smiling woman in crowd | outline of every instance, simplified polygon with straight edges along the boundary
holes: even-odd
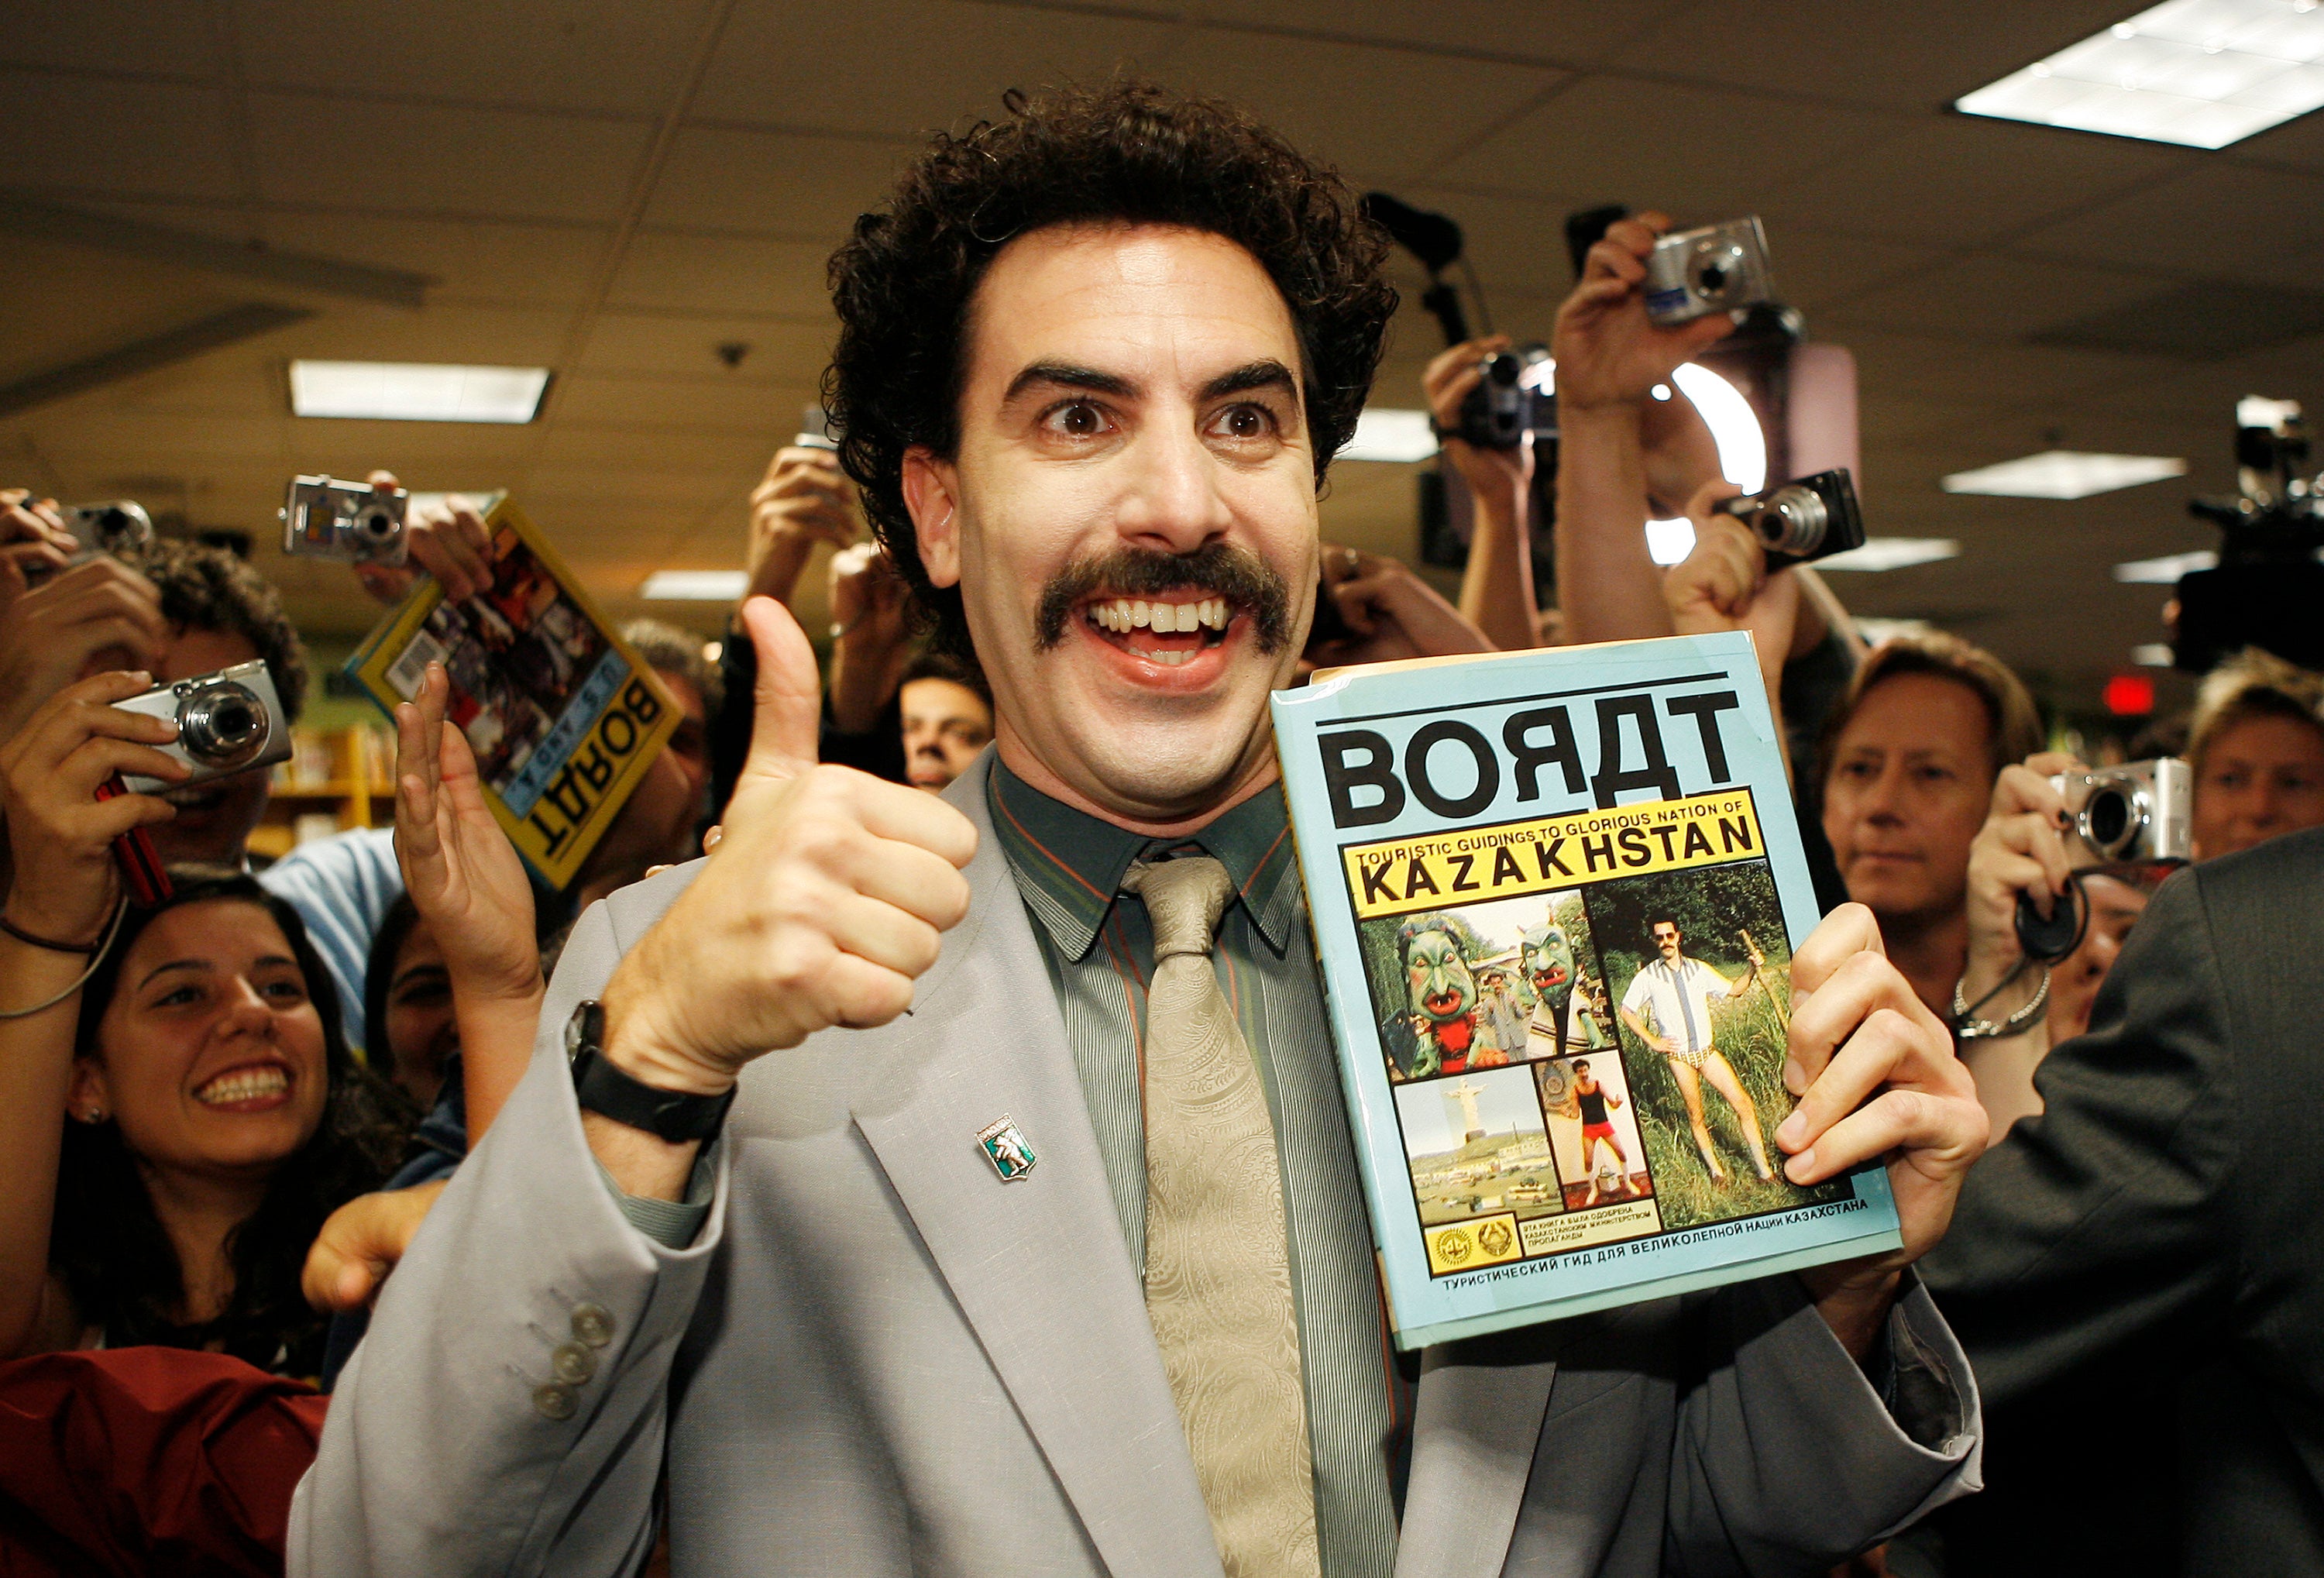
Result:
[[[295,913],[244,875],[180,871],[174,897],[160,908],[119,912],[109,843],[127,827],[167,819],[170,807],[155,796],[95,799],[97,784],[116,770],[177,780],[184,772],[157,750],[175,726],[108,706],[143,687],[143,676],[105,674],[61,691],[0,752],[0,786],[17,876],[0,920],[0,1357],[65,1348],[152,1343],[224,1352],[283,1374],[314,1374],[326,1324],[300,1297],[299,1275],[309,1247],[330,1211],[383,1179],[402,1140],[395,1096],[354,1064],[346,1046],[331,987]]]

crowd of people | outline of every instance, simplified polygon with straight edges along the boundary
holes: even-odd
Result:
[[[1903,634],[1870,647],[1812,568],[1769,570],[1691,406],[1652,392],[1732,326],[1651,324],[1640,287],[1661,215],[1615,222],[1558,314],[1555,521],[1532,521],[1534,451],[1443,443],[1476,509],[1457,599],[1397,558],[1316,541],[1314,496],[1368,392],[1391,309],[1379,242],[1336,180],[1235,112],[1130,86],[1043,97],[928,152],[834,261],[837,450],[782,448],[749,498],[746,593],[718,642],[644,620],[622,630],[683,719],[572,883],[543,885],[493,820],[438,667],[398,711],[395,822],[253,857],[267,771],[188,781],[168,722],[114,706],[160,683],[263,660],[290,724],[309,683],[300,641],[261,574],[226,550],[178,541],[83,556],[50,500],[0,493],[0,1540],[26,1572],[168,1570],[353,1572],[623,1570],[765,1534],[787,1571],[974,1570],[1003,1537],[1039,1570],[1371,1573],[1457,1547],[1444,1444],[1508,1367],[1554,1362],[1667,1388],[1620,1426],[1534,1414],[1518,1460],[1635,1455],[1631,1500],[1580,1512],[1518,1474],[1497,1535],[1510,1572],[2014,1572],[2224,1570],[2207,1552],[2324,1552],[2302,1423],[2267,1423],[2271,1387],[2320,1404],[2293,1227],[2295,1165],[2256,1182],[2240,1109],[2305,1043],[2255,1047],[2236,949],[2276,956],[2310,998],[2310,919],[2255,940],[2232,927],[2321,862],[2324,772],[2324,681],[2255,648],[2206,677],[2191,715],[2131,749],[2190,763],[2194,867],[2075,870],[2061,775],[2076,769],[2006,664],[1952,634]],[[1195,1459],[1106,1447],[1153,1484],[1105,1525],[1049,1388],[1120,1309],[1047,1310],[1050,1343],[984,1356],[964,1324],[1043,1281],[1034,1236],[990,1250],[1003,1282],[947,1261],[941,1172],[905,1177],[894,1151],[965,1137],[899,1127],[941,1045],[1001,1040],[1053,991],[1065,1026],[1050,1073],[1086,1095],[1093,1148],[1138,1264],[1150,1237],[1137,1087],[1156,945],[1130,871],[1194,846],[1229,869],[1221,968],[1312,999],[1312,946],[1257,899],[1281,803],[1258,698],[1322,667],[1738,629],[1753,636],[1829,917],[1795,954],[1798,1122],[1762,1130],[1737,1089],[1757,1172],[1858,1143],[1891,1167],[1907,1245],[1891,1258],[1729,1296],[1704,1320],[1443,1358],[1432,1380],[1372,1351],[1369,1390],[1306,1395],[1314,1493],[1290,1513],[1230,1509],[1255,1473],[1176,1394],[1146,1343],[1120,1406],[1181,1417]],[[489,585],[484,520],[457,499],[408,523],[409,569],[360,577],[389,602],[425,574],[458,599]],[[1226,607],[1225,637],[1156,659],[1139,627],[1079,640],[1067,616],[1098,595]],[[1316,1366],[1334,1339],[1312,1301],[1353,1300],[1363,1343],[1380,1323],[1360,1221],[1348,1276],[1317,1237],[1290,1270]],[[143,1499],[86,1465],[134,1414],[165,1466]],[[1449,435],[1495,337],[1436,356],[1421,392]],[[2029,961],[2014,922],[2022,898],[2084,911],[2068,957]],[[164,905],[127,905],[113,848],[143,828],[175,881]],[[2208,1397],[2214,1468],[2181,1475],[2153,1443]],[[818,547],[830,548],[827,657],[788,613]],[[2111,1440],[2072,1432],[2073,1477],[2043,1431],[2063,1400],[2120,1424]],[[1287,1082],[1320,1011],[1250,1032]],[[1683,511],[1697,534],[1683,563],[1655,565],[1642,523]],[[1286,1179],[1345,1151],[1301,1152],[1288,1084],[1273,1087]],[[563,1076],[569,1017],[577,1054],[608,1070],[593,1097]],[[1559,606],[1543,610],[1531,566],[1550,534]],[[511,1364],[524,1374],[522,1407],[479,1402]],[[2139,1519],[2105,1510],[2121,1483],[2148,1487]],[[99,798],[124,773],[178,787]],[[1139,1050],[1120,1094],[1108,1036]]]

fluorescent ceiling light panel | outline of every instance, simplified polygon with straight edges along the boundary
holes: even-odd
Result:
[[[639,595],[646,600],[696,601],[733,603],[741,599],[748,586],[748,572],[741,570],[662,570],[652,573],[640,587]]]
[[[2068,500],[2078,499],[2186,474],[2186,462],[2182,458],[2099,454],[2052,449],[2014,460],[1945,475],[1940,484],[1948,493]]]
[[[2182,576],[2190,572],[2211,569],[2218,565],[2218,556],[2214,550],[2203,549],[2117,564],[2113,568],[2113,577],[2119,582],[2130,584],[2175,585]]]
[[[1766,442],[1757,415],[1745,396],[1721,374],[1696,363],[1677,367],[1671,380],[1697,409],[1711,430],[1720,457],[1721,472],[1726,480],[1748,494],[1757,494],[1766,486],[1767,478]]]
[[[1654,563],[1665,567],[1674,566],[1684,560],[1692,552],[1696,540],[1695,528],[1690,520],[1680,518],[1668,520],[1649,520],[1645,528],[1649,555]]]
[[[2132,662],[2140,667],[2168,669],[2175,666],[2175,650],[2168,643],[2155,642],[2135,645],[2131,653]]]
[[[1877,645],[1887,640],[1900,636],[1928,634],[1937,628],[1929,620],[1911,617],[1889,617],[1855,616],[1853,620],[1858,633],[1868,645]]]
[[[1439,444],[1432,429],[1429,412],[1420,410],[1368,408],[1360,412],[1355,435],[1337,456],[1339,459],[1408,464],[1426,459],[1438,453]]]
[[[2324,13],[2317,0],[2168,0],[1955,101],[1963,113],[2216,150],[2324,106]]]
[[[1958,558],[1961,549],[1958,540],[1869,536],[1862,546],[1813,561],[1819,570],[1868,572],[1886,571]]]
[[[535,419],[550,376],[548,368],[450,365],[295,360],[291,363],[290,377],[293,413],[301,417],[523,424]]]

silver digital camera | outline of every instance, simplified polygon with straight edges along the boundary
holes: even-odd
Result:
[[[1760,494],[1725,501],[1717,508],[1743,521],[1760,539],[1770,570],[1815,560],[1863,546],[1866,538],[1849,471],[1842,467],[1779,484]]]
[[[193,771],[182,783],[198,782],[269,765],[291,754],[290,732],[267,666],[263,660],[250,660],[209,674],[169,683],[113,705],[121,709],[176,720],[180,730],[177,739],[156,748],[183,762]],[[130,792],[152,793],[178,786],[150,777],[126,776],[124,781]]]
[[[367,484],[346,482],[327,476],[294,476],[281,517],[284,523],[283,549],[286,553],[365,563],[401,565],[407,556],[404,531],[408,494],[402,489],[375,490]]]
[[[79,545],[78,558],[84,559],[98,553],[123,555],[143,549],[153,540],[153,526],[146,511],[134,501],[117,500],[61,507],[60,513],[65,526]]]
[[[1775,301],[1772,270],[1760,219],[1754,216],[1666,235],[1658,238],[1647,258],[1643,290],[1647,318],[1657,326],[1673,327],[1710,315]]]
[[[2075,820],[2066,834],[2068,859],[2073,869],[2189,861],[2191,857],[2190,818],[2192,772],[2186,761],[2166,757],[2095,771],[2053,776],[2050,783],[2061,793]]]

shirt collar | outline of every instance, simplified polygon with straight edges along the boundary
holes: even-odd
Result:
[[[1286,950],[1300,891],[1285,801],[1279,784],[1272,784],[1184,839],[1152,840],[1058,801],[1030,787],[995,756],[987,786],[993,826],[1021,895],[1067,957],[1077,960],[1090,950],[1130,864],[1148,852],[1194,844],[1223,864],[1250,918],[1277,954]]]

